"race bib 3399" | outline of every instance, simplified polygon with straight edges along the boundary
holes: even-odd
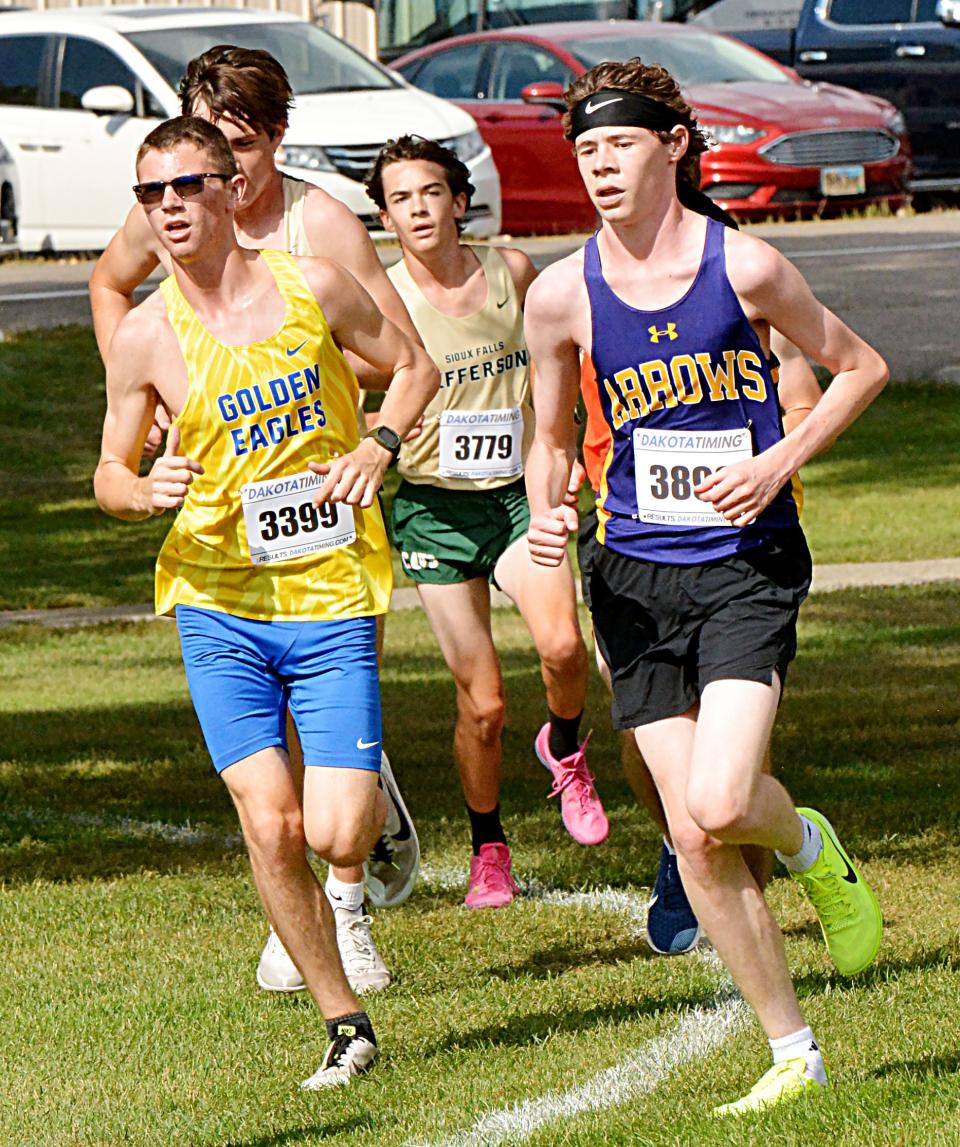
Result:
[[[314,501],[326,477],[307,471],[274,479],[246,484],[240,490],[251,564],[256,565],[290,560],[326,550],[346,546],[357,539],[353,507],[340,503],[325,503],[315,507]]]

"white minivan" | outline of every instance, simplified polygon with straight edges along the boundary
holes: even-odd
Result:
[[[467,220],[467,232],[477,238],[497,234],[500,224],[500,181],[490,152],[469,115],[452,104],[418,90],[316,26],[276,12],[142,8],[68,9],[0,13],[0,150],[9,153],[16,168],[16,200],[7,204],[7,213],[16,219],[17,243],[22,251],[99,249],[105,246],[133,204],[134,157],[141,140],[160,121],[180,113],[176,90],[189,60],[218,43],[267,50],[283,64],[296,95],[284,144],[285,170],[319,185],[348,205],[374,234],[380,231],[379,215],[362,187],[367,170],[384,141],[409,132],[444,142],[467,164],[476,190]]]

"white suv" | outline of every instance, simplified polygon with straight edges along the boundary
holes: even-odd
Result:
[[[17,170],[6,211],[17,219],[17,241],[21,250],[97,250],[105,246],[133,203],[134,157],[141,140],[161,120],[180,114],[176,89],[189,60],[218,43],[268,50],[284,65],[296,96],[284,145],[286,170],[323,187],[359,214],[373,234],[380,231],[379,217],[361,182],[381,145],[388,139],[408,132],[447,143],[469,167],[476,192],[468,217],[468,232],[478,238],[498,233],[500,222],[500,184],[491,154],[468,113],[417,89],[313,25],[278,13],[226,10],[156,10],[142,7],[0,13],[0,152],[8,151]]]

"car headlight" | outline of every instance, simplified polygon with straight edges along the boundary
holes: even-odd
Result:
[[[278,152],[277,161],[281,165],[313,171],[324,171],[333,172],[337,169],[327,156],[323,148],[317,145],[283,144],[280,152]]]
[[[886,128],[895,134],[905,134],[906,130],[906,123],[903,114],[899,110],[886,121]]]
[[[698,127],[718,145],[739,145],[750,144],[768,135],[765,130],[744,124],[712,124],[699,122]]]
[[[478,130],[473,130],[464,134],[442,141],[443,145],[454,151],[457,156],[462,162],[467,163],[482,153],[486,146],[485,141]]]

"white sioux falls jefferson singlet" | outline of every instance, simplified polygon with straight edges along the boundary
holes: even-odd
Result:
[[[409,482],[463,490],[491,489],[513,482],[521,475],[534,430],[528,351],[524,340],[522,310],[510,272],[501,255],[494,248],[470,247],[482,265],[487,287],[487,299],[481,310],[464,317],[450,317],[434,308],[414,282],[402,259],[388,271],[429,354],[440,371],[440,389],[423,414],[423,433],[401,449],[399,473]]]

